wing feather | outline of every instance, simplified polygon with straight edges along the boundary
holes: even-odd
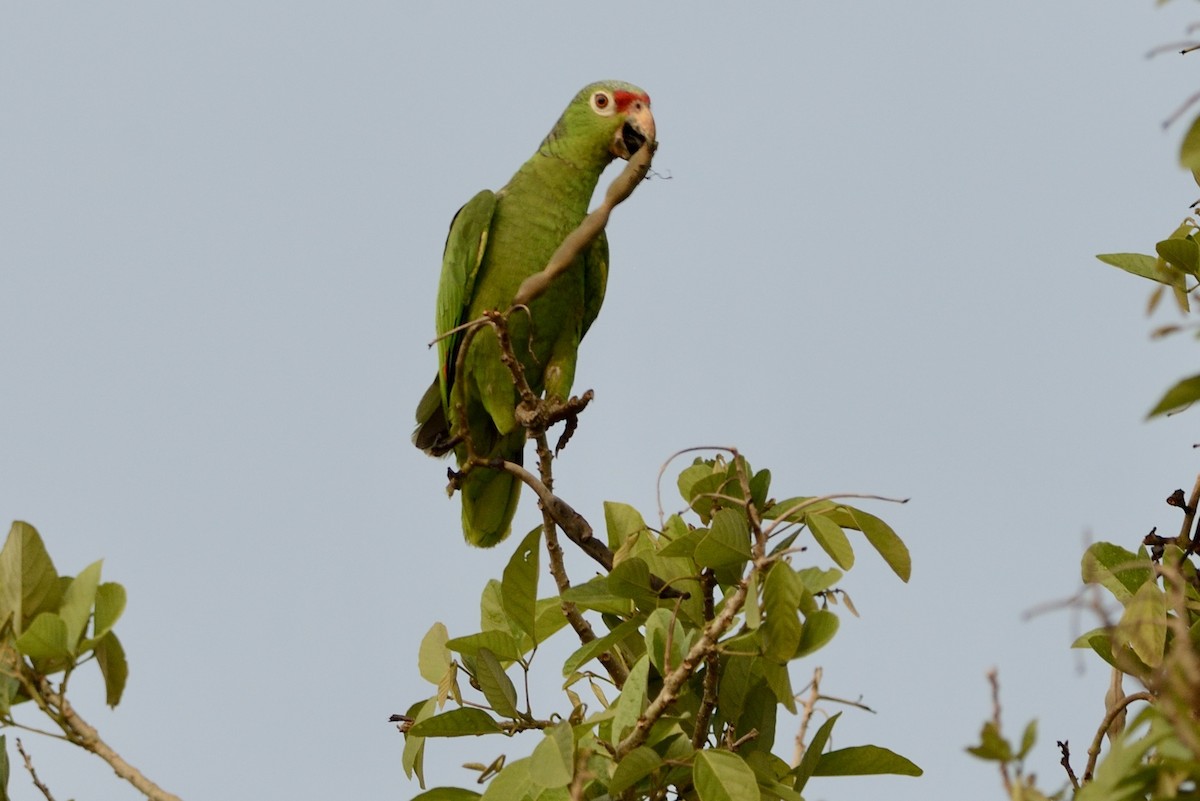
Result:
[[[480,268],[486,252],[489,232],[496,204],[496,194],[489,190],[483,190],[477,194],[458,211],[452,221],[445,246],[437,300],[437,331],[439,337],[467,321],[466,316],[471,305]],[[454,378],[453,370],[462,333],[438,340],[442,402],[446,404]]]
[[[601,231],[584,254],[584,307],[581,332],[580,337],[584,336],[598,315],[605,296],[608,273],[609,250],[605,231]]]

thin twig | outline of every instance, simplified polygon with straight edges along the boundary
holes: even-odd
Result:
[[[1198,475],[1188,502],[1184,509],[1185,513],[1177,543],[1180,548],[1186,549],[1192,541],[1192,529],[1197,513],[1197,505],[1200,500],[1200,475]]]
[[[722,451],[730,453],[736,452],[736,448],[725,446],[694,446],[676,451],[669,456],[660,467],[656,481],[656,495],[660,524],[660,528],[665,527],[665,518],[663,509],[661,488],[662,478],[672,461],[683,454],[704,451]]]
[[[715,648],[705,655],[705,671],[703,685],[703,694],[700,708],[697,714],[692,741],[693,748],[700,750],[708,740],[708,731],[712,714],[718,701],[718,690],[720,671],[720,658]],[[706,623],[712,621],[715,616],[714,593],[716,582],[714,571],[710,568],[705,568],[701,575],[701,587],[703,595],[703,612]]]
[[[844,499],[861,499],[876,500],[900,504],[908,503],[909,498],[896,498],[871,494],[849,493],[835,493],[808,498],[788,508],[782,513],[777,515],[773,513],[774,522],[766,528],[765,534],[768,538],[772,536],[777,527],[796,522],[787,520],[792,515],[799,511],[822,502]]]
[[[804,755],[807,729],[815,709],[815,705],[820,696],[819,689],[824,669],[820,667],[815,667],[809,693],[802,706],[802,711],[799,728],[795,739],[792,766],[795,767],[799,765]]]
[[[992,721],[998,737],[1001,733],[1001,713],[1000,690],[997,669],[988,670],[987,676],[991,689],[993,709]],[[1006,761],[999,761],[998,763],[1006,793],[1010,798],[1013,794],[1012,785]]]
[[[1069,741],[1055,741],[1061,755],[1060,763],[1065,770],[1072,785],[1073,789],[1078,790],[1080,786],[1077,778],[1070,764],[1070,758]]]
[[[650,167],[656,146],[655,142],[649,141],[630,157],[624,169],[611,183],[601,204],[584,218],[580,225],[565,238],[542,271],[526,278],[522,283],[512,301],[513,305],[527,305],[546,291],[555,278],[570,267],[584,250],[603,230],[613,209],[630,196],[643,179]]]
[[[16,747],[23,759],[25,768],[30,775],[33,783],[48,801],[55,801],[51,792],[48,787],[39,779],[30,757],[24,749],[20,738],[15,738]]]
[[[1108,731],[1114,720],[1131,704],[1138,701],[1153,703],[1155,698],[1150,692],[1139,692],[1128,695],[1109,709],[1096,733],[1088,750],[1088,760],[1082,781],[1085,785],[1092,780],[1094,769],[1099,756],[1104,736]]]

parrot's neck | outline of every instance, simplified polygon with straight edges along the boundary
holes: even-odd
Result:
[[[504,191],[513,195],[534,198],[558,208],[570,222],[572,229],[585,215],[601,173],[612,157],[605,152],[602,158],[569,152],[564,148],[555,148],[543,146],[518,171],[509,182]]]

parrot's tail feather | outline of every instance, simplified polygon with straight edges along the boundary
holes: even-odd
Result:
[[[461,487],[462,503],[462,520],[464,535],[469,544],[479,547],[493,547],[508,536],[518,503],[522,482],[511,474],[500,470],[477,468],[467,474]]]
[[[416,413],[417,427],[412,436],[413,443],[418,448],[433,456],[443,456],[451,450],[449,426],[442,403],[439,381],[436,376],[431,386],[424,394],[418,405]]]

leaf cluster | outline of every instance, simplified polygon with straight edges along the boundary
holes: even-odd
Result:
[[[437,691],[408,709],[402,765],[424,785],[423,758],[430,739],[485,735],[511,737],[527,731],[537,741],[530,756],[475,764],[484,792],[439,786],[417,796],[421,799],[621,799],[675,797],[687,799],[797,799],[811,776],[886,773],[918,775],[921,771],[904,757],[875,746],[826,750],[837,715],[825,720],[796,765],[773,754],[779,709],[799,712],[788,666],[827,645],[838,631],[839,583],[856,558],[851,536],[861,534],[900,578],[907,581],[911,568],[907,548],[886,523],[869,513],[828,498],[796,497],[777,502],[769,497],[771,473],[753,470],[740,454],[697,460],[681,472],[677,485],[688,509],[652,528],[632,506],[609,502],[604,507],[607,546],[612,554],[612,570],[547,597],[537,597],[543,526],[526,535],[498,579],[483,588],[479,631],[453,638],[441,622],[431,628],[419,648],[420,673]],[[539,647],[564,627],[568,607],[594,620],[592,631],[561,664],[562,706],[549,714],[536,711],[528,688]],[[797,565],[813,544],[838,566]]]
[[[45,701],[41,689],[48,678],[62,673],[62,686],[79,665],[94,659],[103,675],[107,704],[114,707],[119,703],[129,673],[125,653],[113,628],[126,606],[126,593],[121,584],[101,581],[101,560],[93,563],[74,576],[59,575],[35,527],[19,521],[13,524],[0,554],[0,725],[12,725],[11,712],[14,705],[33,700],[41,707]]]
[[[1077,639],[1072,647],[1091,650],[1112,668],[1114,677],[1106,702],[1106,711],[1086,753],[1087,762],[1078,778],[1072,768],[1068,743],[1058,743],[1075,801],[1104,801],[1194,799],[1200,786],[1200,611],[1200,582],[1191,548],[1151,535],[1155,548],[1132,551],[1104,541],[1090,546],[1082,557],[1082,580],[1118,603],[1119,613]],[[1023,778],[1023,761],[1036,740],[1036,722],[1028,724],[1017,749],[1001,736],[998,717],[984,724],[980,744],[967,750],[979,757],[1000,763],[1011,797],[1028,801],[1062,797],[1068,789],[1049,797]],[[1126,693],[1121,680],[1130,678],[1143,689]],[[1100,758],[1105,737],[1110,741],[1108,751]],[[1019,781],[1009,782],[1009,772],[1015,771]],[[1098,600],[1094,609],[1104,615],[1104,608]]]
[[[1167,237],[1156,243],[1154,255],[1129,252],[1100,254],[1096,257],[1105,263],[1158,284],[1148,302],[1148,313],[1153,313],[1166,293],[1170,293],[1180,314],[1186,319],[1192,312],[1193,293],[1200,287],[1200,224],[1193,213],[1187,215]],[[1180,411],[1200,399],[1200,373],[1178,381],[1162,396],[1149,413],[1148,418]],[[1192,123],[1181,144],[1179,155],[1180,164],[1191,172],[1200,185],[1200,115]],[[1159,337],[1190,331],[1200,339],[1200,326],[1192,321],[1161,326],[1153,333]]]

